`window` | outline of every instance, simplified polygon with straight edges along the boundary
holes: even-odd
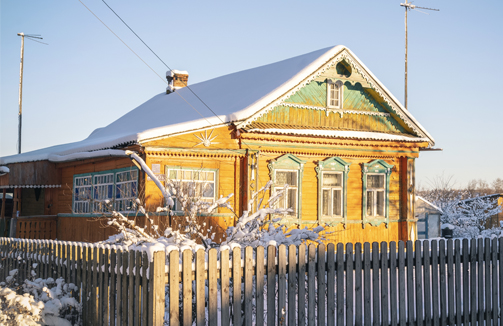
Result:
[[[327,173],[322,174],[322,214],[325,216],[342,216],[342,173]]]
[[[273,189],[273,193],[283,189],[285,185],[289,186],[283,196],[279,201],[277,205],[278,208],[289,208],[293,210],[287,214],[291,216],[296,216],[297,210],[298,186],[298,171],[276,170],[275,173],[275,181]]]
[[[381,223],[385,222],[388,227],[389,223],[389,188],[391,171],[393,166],[382,160],[375,160],[371,162],[363,164],[362,172],[363,174],[363,199],[362,203],[363,221],[363,226],[367,223],[377,226]]]
[[[115,186],[116,184],[115,193],[115,209],[118,211],[128,211],[132,205],[132,202],[136,199],[137,195],[137,170],[133,171],[128,171],[120,172],[116,173],[115,178]]]
[[[267,165],[270,171],[270,175],[273,185],[271,189],[271,195],[282,189],[287,183],[289,187],[277,204],[277,207],[282,208],[290,208],[293,210],[288,213],[287,217],[295,220],[294,223],[299,223],[301,212],[302,184],[303,166],[304,168],[305,161],[301,160],[293,155],[289,154],[285,154],[275,160],[273,160]]]
[[[337,157],[334,157],[318,162],[316,169],[318,181],[318,222],[334,226],[342,222],[346,226],[346,196],[347,180],[350,164]]]
[[[76,177],[74,181],[74,200],[73,211],[76,213],[90,213],[90,204],[92,191],[92,187],[91,176],[85,176],[83,177]]]
[[[343,93],[343,83],[339,80],[335,82],[329,79],[328,81],[327,79],[327,106],[328,108],[337,109],[342,109]]]
[[[137,198],[137,188],[138,170],[134,169],[108,171],[83,175],[78,175],[74,176],[74,186],[73,209],[73,213],[100,213],[107,212],[109,208],[107,203],[111,203],[114,210],[125,212],[131,211],[132,203]]]
[[[173,182],[183,193],[193,200],[201,200],[205,202],[212,203],[215,201],[216,195],[216,190],[217,170],[197,169],[198,170],[172,167],[167,167],[167,178]],[[181,211],[184,209],[181,202],[177,198],[175,201],[174,211]]]
[[[367,216],[379,216],[384,217],[385,208],[385,174],[367,174]]]

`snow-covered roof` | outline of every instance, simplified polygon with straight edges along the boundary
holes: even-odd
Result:
[[[416,196],[416,201],[418,200],[422,200],[424,202],[437,210],[442,213],[443,213],[443,210],[429,201],[424,198],[420,196],[416,195],[415,198]]]
[[[433,139],[426,131],[361,62],[350,50],[341,45],[323,49],[271,64],[219,77],[192,85],[188,88],[181,88],[170,94],[160,93],[105,127],[96,129],[84,140],[72,143],[54,146],[17,155],[8,156],[0,158],[0,164],[31,161],[46,160],[51,155],[65,156],[76,153],[94,151],[112,148],[122,145],[142,142],[154,138],[172,135],[183,132],[231,123],[236,123],[249,121],[276,101],[280,101],[294,89],[303,83],[326,65],[337,56],[345,55],[355,62],[372,84],[376,86],[379,92],[386,94],[397,114],[401,118],[418,133],[418,138],[428,138],[429,143],[434,144]],[[218,116],[214,115],[208,108],[209,106]],[[204,100],[203,104],[197,97]]]

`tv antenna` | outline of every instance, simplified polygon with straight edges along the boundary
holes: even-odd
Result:
[[[417,9],[421,9],[435,11],[440,11],[439,9],[435,9],[431,8],[421,7],[414,5],[406,0],[405,3],[401,3],[400,6],[405,7],[405,97],[404,102],[406,110],[408,106],[407,102],[408,94],[407,88],[408,74],[408,30],[407,15],[409,10],[415,9],[420,12],[425,13]]]
[[[49,44],[42,42],[36,40],[39,39],[44,39],[38,34],[25,34],[21,32],[16,35],[21,36],[21,51],[20,68],[20,72],[19,95],[19,111],[18,115],[19,119],[18,130],[18,154],[22,153],[21,152],[21,138],[22,118],[22,95],[23,73],[24,51],[24,39],[25,37],[33,41],[47,45]]]

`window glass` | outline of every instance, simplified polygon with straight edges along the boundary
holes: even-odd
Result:
[[[114,207],[115,210],[122,212],[130,211],[132,206],[132,201],[136,199],[137,195],[137,188],[138,170],[131,170],[112,173],[105,173],[79,177],[75,177],[73,211],[75,213],[83,213],[106,212],[109,210],[107,202]]]
[[[376,209],[377,213],[376,215],[380,216],[384,216],[384,191],[377,191],[376,194]]]
[[[323,173],[323,186],[332,187],[332,186],[341,187],[342,185],[342,173],[325,173],[327,172]]]
[[[322,172],[322,190],[323,194],[322,201],[322,215],[329,216],[342,216],[343,202],[342,204],[343,178],[343,174],[340,172]]]
[[[340,216],[342,216],[342,190],[338,189],[334,189],[336,190],[333,190],[333,215]]]
[[[384,175],[382,174],[378,174],[380,175],[368,175],[367,178],[367,187],[370,188],[384,188]]]
[[[367,216],[385,216],[385,174],[368,174],[367,177]]]
[[[367,215],[369,216],[373,216],[373,211],[374,203],[375,199],[374,201],[373,191],[367,191]]]
[[[329,215],[329,208],[330,194],[330,190],[326,189],[323,189],[322,192],[323,197],[322,198],[322,214],[325,215]]]
[[[178,190],[177,197],[183,196],[187,196],[194,200],[201,200],[209,203],[213,203],[215,199],[215,172],[213,171],[183,169],[168,169],[167,173],[168,177]],[[179,211],[184,210],[183,204],[178,200],[181,198],[175,198],[175,205],[174,210]]]
[[[298,192],[297,188],[298,180],[298,171],[275,170],[275,186],[272,191],[279,191],[286,185],[290,186],[289,187],[277,204],[277,207],[282,208],[291,208],[293,212],[289,212],[288,215],[295,216],[297,212],[297,200]]]

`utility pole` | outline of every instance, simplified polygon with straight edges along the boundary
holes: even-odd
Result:
[[[22,96],[23,74],[24,52],[24,38],[26,37],[35,41],[34,39],[44,39],[38,35],[33,35],[25,34],[21,32],[16,35],[21,36],[21,44],[20,67],[20,71],[19,94],[19,105],[18,122],[19,120],[18,127],[18,154],[22,153],[21,152],[21,138],[22,132],[21,134],[22,126]],[[42,42],[36,41],[43,44],[47,44]]]
[[[22,153],[21,152],[21,141],[22,119],[22,95],[23,73],[24,51],[24,40],[25,34],[23,33],[19,33],[16,35],[21,36],[21,47],[20,72],[19,93],[19,102],[18,123],[18,154]]]
[[[415,6],[406,0],[405,3],[401,3],[400,6],[405,7],[405,86],[404,99],[405,109],[408,109],[408,84],[407,86],[408,80],[408,21],[407,23],[408,15],[408,11],[412,9],[417,9],[417,8],[435,11],[439,11],[439,9],[435,9]]]

